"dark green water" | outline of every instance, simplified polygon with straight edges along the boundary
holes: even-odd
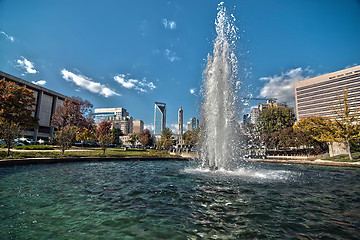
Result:
[[[13,167],[0,168],[0,239],[360,239],[360,171],[355,169],[320,167],[258,164],[255,170],[240,170],[233,172],[220,172],[215,173],[191,169],[191,163],[154,161],[152,162],[122,162],[78,163]]]

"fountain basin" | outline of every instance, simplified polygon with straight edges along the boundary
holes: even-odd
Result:
[[[187,161],[108,161],[104,162],[81,162],[17,166],[0,168],[0,235],[6,239],[86,239],[249,239],[279,239],[314,238],[355,239],[359,237],[360,215],[358,210],[360,206],[360,175],[359,169],[335,168],[314,166],[271,164],[256,163],[247,169],[240,169],[232,173],[217,171],[197,171],[194,163]]]

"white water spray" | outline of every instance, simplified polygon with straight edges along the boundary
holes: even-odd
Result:
[[[205,71],[204,88],[204,94],[202,108],[202,126],[201,147],[200,151],[202,162],[201,167],[213,169],[231,169],[241,157],[239,154],[239,137],[237,133],[238,124],[237,123],[237,97],[235,93],[235,81],[238,77],[237,58],[235,54],[235,41],[237,40],[236,29],[232,15],[229,17],[226,13],[226,9],[223,3],[219,3],[217,18],[215,22],[217,36],[214,43],[213,55],[208,55],[207,67]]]

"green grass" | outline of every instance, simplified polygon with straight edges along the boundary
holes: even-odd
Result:
[[[325,160],[339,162],[356,162],[360,161],[360,152],[353,152],[352,155],[353,156],[353,160],[350,160],[348,155],[347,154],[345,155],[340,155],[329,158],[322,159]]]
[[[0,150],[0,159],[12,159],[35,158],[50,158],[73,157],[119,157],[132,156],[137,157],[135,156],[142,157],[174,157],[166,151],[154,150],[129,149],[125,152],[123,148],[111,148],[107,149],[104,156],[103,151],[99,148],[93,148],[89,149],[89,148],[84,149],[78,148],[72,148],[73,151],[66,151],[62,156],[60,151],[39,151],[35,150],[17,151],[11,151],[10,157],[6,157],[6,150]]]
[[[27,150],[53,150],[55,149],[51,146],[45,145],[27,145],[23,146],[15,146],[14,149]]]

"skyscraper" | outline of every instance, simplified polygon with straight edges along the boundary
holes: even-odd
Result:
[[[178,134],[181,135],[183,134],[183,111],[181,105],[180,108],[178,111]]]
[[[155,129],[154,134],[161,134],[164,129],[166,126],[166,104],[164,103],[159,102],[155,102],[154,113],[154,125]]]
[[[198,119],[194,117],[193,118],[192,117],[188,123],[187,122],[188,128],[188,130],[193,130],[199,128],[199,119]]]

